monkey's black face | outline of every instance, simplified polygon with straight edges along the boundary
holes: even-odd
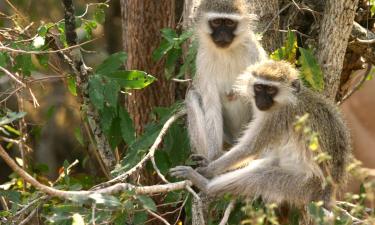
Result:
[[[262,111],[265,111],[271,108],[274,104],[274,98],[277,94],[278,93],[278,89],[277,87],[263,84],[255,84],[254,87],[255,103],[258,109]]]
[[[239,22],[226,18],[217,18],[209,21],[209,25],[212,31],[211,36],[211,37],[213,41],[218,47],[223,48],[229,47],[229,46],[233,41],[236,35],[234,33],[237,27],[238,23]]]

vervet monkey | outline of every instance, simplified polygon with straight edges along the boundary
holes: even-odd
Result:
[[[199,46],[196,60],[197,70],[196,76],[193,82],[193,87],[188,93],[186,99],[186,105],[188,117],[188,126],[191,143],[196,152],[210,160],[216,159],[221,153],[224,136],[226,142],[231,143],[237,138],[242,130],[243,126],[249,122],[252,116],[250,104],[236,97],[232,91],[232,87],[236,79],[248,66],[266,59],[267,55],[257,40],[251,29],[252,23],[255,17],[249,14],[246,0],[202,0],[197,13],[195,29]]]
[[[189,179],[195,185],[203,191],[210,195],[220,195],[226,193],[251,197],[257,197],[261,196],[264,201],[276,203],[289,203],[295,206],[305,206],[312,201],[323,200],[328,208],[336,186],[343,183],[346,179],[345,169],[348,163],[351,153],[351,143],[348,130],[336,105],[321,95],[303,86],[298,78],[299,72],[286,62],[267,61],[260,64],[249,67],[245,73],[240,76],[235,86],[239,94],[251,101],[254,114],[254,121],[250,123],[237,144],[230,150],[207,166],[196,171],[190,167],[179,166],[171,170],[171,174],[176,177]],[[309,114],[308,124],[312,131],[317,133],[321,151],[329,154],[332,158],[325,163],[320,164],[313,159],[317,155],[310,149],[305,136],[295,130],[296,117]],[[254,154],[257,158],[244,167],[232,169],[246,158]],[[332,177],[332,181],[326,182],[325,177]],[[209,180],[205,177],[214,177]]]

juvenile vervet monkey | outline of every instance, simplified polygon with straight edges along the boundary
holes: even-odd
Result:
[[[196,63],[197,67],[197,71],[195,79],[193,83],[193,87],[188,93],[186,99],[186,105],[188,117],[188,126],[191,143],[196,152],[210,160],[216,159],[221,153],[224,137],[226,142],[231,143],[237,138],[242,130],[243,126],[249,122],[252,116],[250,103],[236,97],[232,91],[232,87],[236,79],[248,66],[266,59],[267,55],[257,40],[251,29],[252,23],[254,16],[249,14],[246,0],[202,0],[201,4],[197,12],[196,24],[195,26],[197,39],[199,44]]]
[[[250,197],[257,197],[261,196],[264,201],[276,203],[287,203],[297,206],[305,206],[312,201],[324,200],[326,207],[330,207],[335,187],[343,183],[347,179],[345,170],[351,153],[351,143],[347,128],[336,105],[327,100],[320,94],[312,91],[301,84],[298,78],[299,73],[288,62],[267,61],[260,64],[249,67],[245,73],[240,76],[235,86],[238,93],[251,101],[254,114],[254,121],[250,123],[237,144],[230,150],[204,168],[198,168],[198,172],[189,167],[179,166],[171,170],[171,174],[176,177],[189,179],[195,185],[209,195],[220,195],[226,193]],[[314,159],[317,153],[310,150],[305,136],[295,130],[296,117],[305,115],[309,114],[308,126],[318,134],[319,144],[321,151],[329,154],[332,158],[325,163],[319,164]],[[235,168],[242,160],[255,154],[257,158],[242,168]],[[332,177],[332,182],[326,182],[325,177]],[[205,177],[214,177],[209,180]]]

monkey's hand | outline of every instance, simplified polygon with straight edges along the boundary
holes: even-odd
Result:
[[[169,173],[174,177],[184,179],[191,180],[192,175],[195,173],[196,173],[192,167],[188,166],[178,166],[171,169],[170,169]]]
[[[209,179],[215,176],[214,175],[210,170],[209,167],[200,167],[196,169],[197,172],[203,176]]]
[[[190,158],[194,163],[197,167],[204,167],[208,166],[209,162],[209,161],[204,155],[198,154],[192,154],[190,157]]]

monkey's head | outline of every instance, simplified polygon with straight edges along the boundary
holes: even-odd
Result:
[[[197,32],[200,39],[200,41],[207,42],[204,44],[213,44],[215,48],[223,49],[227,49],[236,45],[236,43],[240,43],[242,37],[249,34],[251,21],[254,20],[254,15],[248,15],[248,7],[245,0],[203,0],[198,10]]]
[[[296,96],[301,90],[301,83],[298,78],[299,74],[297,70],[289,63],[284,61],[277,61],[270,60],[251,66],[247,69],[245,73],[240,76],[236,84],[236,89],[239,94],[243,96],[253,98],[253,102],[260,111],[268,111],[280,106],[290,104],[295,104],[297,99]]]

